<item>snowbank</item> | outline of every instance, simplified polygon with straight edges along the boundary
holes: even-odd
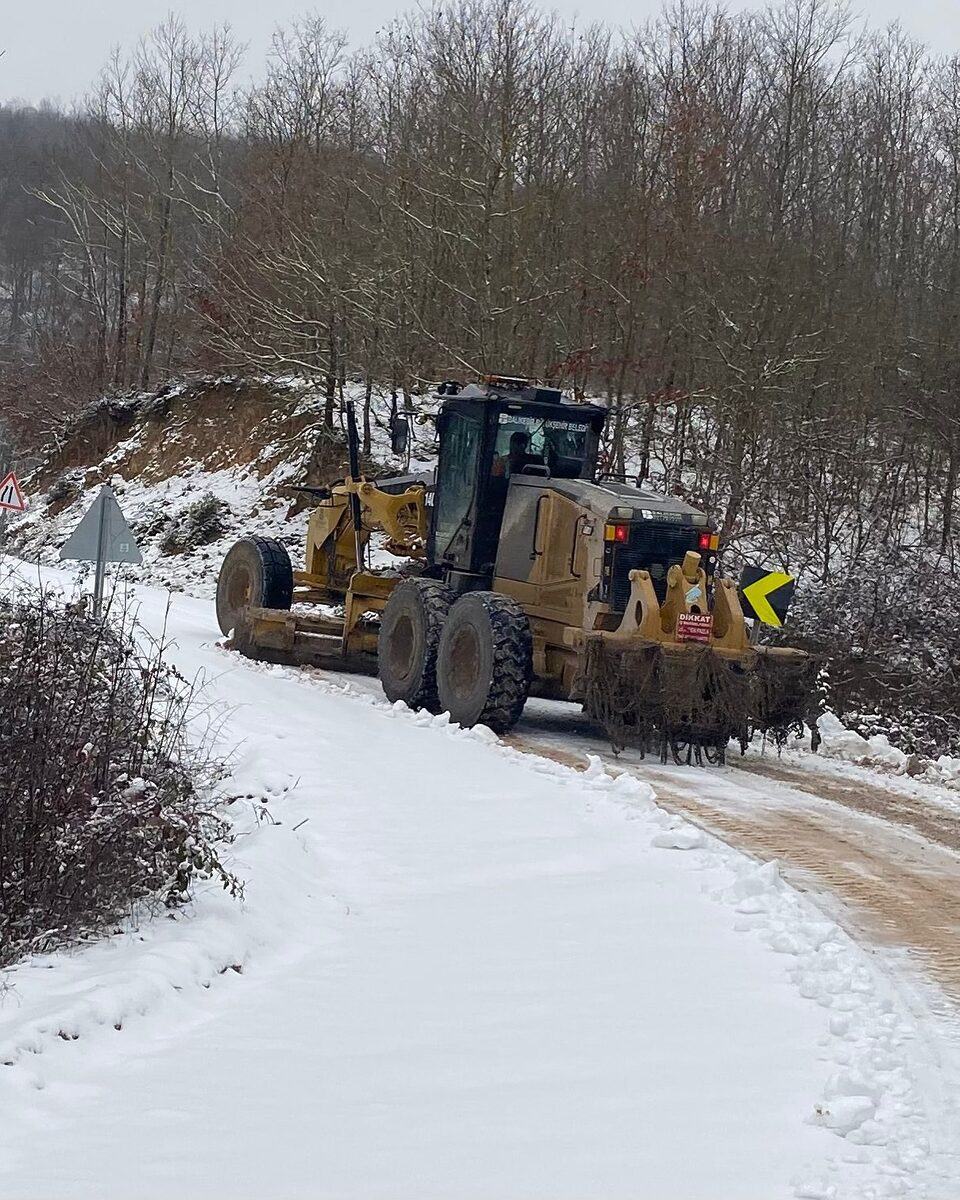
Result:
[[[817,722],[822,740],[820,750],[822,754],[857,764],[884,767],[899,772],[905,772],[911,757],[893,746],[885,735],[879,734],[866,738],[845,727],[834,713],[824,713]]]

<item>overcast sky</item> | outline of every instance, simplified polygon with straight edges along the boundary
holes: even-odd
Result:
[[[411,6],[399,0],[353,0],[350,6],[303,0],[163,0],[0,0],[0,85],[0,100],[19,99],[34,104],[48,98],[65,104],[82,97],[103,64],[113,44],[130,45],[173,10],[183,15],[193,30],[228,21],[249,48],[243,71],[246,76],[259,74],[274,26],[310,9],[327,16],[332,26],[345,28],[354,44],[363,44],[391,17]],[[853,7],[873,25],[882,25],[899,19],[905,28],[944,54],[960,51],[960,3],[956,0],[867,0]],[[542,4],[572,18],[576,14],[615,25],[637,23],[660,10],[660,0],[559,0]],[[729,0],[730,9],[765,7],[749,0]]]

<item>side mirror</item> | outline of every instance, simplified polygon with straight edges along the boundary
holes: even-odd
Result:
[[[402,455],[406,453],[409,437],[409,423],[405,417],[395,416],[390,419],[391,450],[394,455]]]

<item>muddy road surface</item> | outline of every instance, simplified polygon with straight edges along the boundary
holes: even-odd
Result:
[[[611,772],[628,771],[654,786],[660,804],[762,861],[778,859],[784,876],[799,889],[808,892],[860,940],[905,951],[922,973],[941,987],[948,1001],[960,1006],[960,795],[907,779],[806,756],[777,757],[775,752],[732,760],[724,767],[680,767],[628,752],[616,758],[593,728],[569,707],[534,702],[508,741],[518,749],[551,757],[575,767],[586,767],[588,753],[598,755]]]

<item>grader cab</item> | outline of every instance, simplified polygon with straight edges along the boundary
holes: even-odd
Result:
[[[348,410],[351,477],[319,493],[308,527],[303,570],[293,571],[286,548],[271,538],[245,537],[228,552],[218,582],[217,610],[220,627],[240,652],[254,659],[378,673],[388,699],[449,715],[464,726],[482,723],[503,734],[517,722],[529,694],[576,701],[603,726],[616,746],[658,747],[662,757],[721,759],[727,743],[757,729],[781,736],[805,717],[813,685],[813,663],[803,652],[751,645],[735,585],[717,577],[717,540],[703,513],[677,499],[598,475],[598,449],[606,413],[595,405],[568,402],[560,391],[494,376],[477,385],[442,384],[437,479],[366,480],[360,475],[353,409]]]

